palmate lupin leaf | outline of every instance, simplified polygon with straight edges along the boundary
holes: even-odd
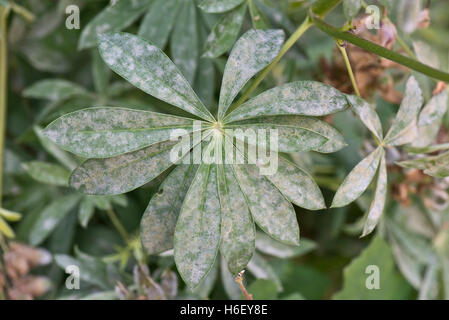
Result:
[[[220,251],[230,271],[234,274],[245,268],[253,255],[255,244],[255,224],[276,240],[293,245],[299,245],[299,229],[292,203],[311,210],[318,210],[326,207],[320,189],[306,171],[280,157],[277,172],[269,176],[260,174],[260,164],[222,164],[212,160],[221,156],[215,152],[224,148],[227,141],[235,154],[246,155],[223,136],[227,129],[246,128],[279,129],[280,151],[291,152],[302,150],[313,150],[325,153],[338,151],[346,145],[340,133],[324,122],[309,116],[321,116],[342,110],[348,106],[345,95],[326,85],[310,81],[293,82],[260,94],[229,114],[229,107],[246,82],[271,62],[277,56],[284,38],[281,30],[250,30],[237,41],[226,65],[221,88],[218,118],[224,121],[216,120],[197,96],[176,66],[160,49],[133,35],[124,33],[104,33],[99,36],[99,48],[106,65],[141,90],[192,114],[192,118],[177,117],[145,111],[105,107],[80,110],[66,115],[54,121],[45,130],[46,136],[64,149],[87,158],[71,175],[70,185],[89,194],[118,194],[130,191],[148,182],[175,165],[148,205],[141,223],[141,237],[143,245],[151,255],[174,248],[175,262],[182,277],[190,288],[197,286],[207,275]],[[183,154],[176,163],[170,161],[170,152],[177,148],[182,149],[179,142],[169,140],[174,130],[185,129],[182,138],[195,134],[194,116],[202,119],[202,135],[200,140],[186,145],[191,154]],[[183,164],[180,160],[190,156],[198,149],[211,158],[198,164]]]
[[[377,172],[376,189],[375,187],[374,198],[368,210],[362,236],[366,236],[373,231],[381,216],[385,205],[387,189],[387,179],[386,160],[384,147],[400,146],[411,142],[416,138],[418,130],[417,124],[418,114],[422,105],[422,94],[417,82],[414,77],[410,77],[406,85],[405,95],[392,125],[384,139],[380,120],[374,109],[366,102],[362,99],[354,96],[347,96],[348,101],[359,118],[369,130],[380,145],[365,158],[351,171],[337,191],[333,200],[332,207],[341,207],[350,203],[359,198],[372,182]]]

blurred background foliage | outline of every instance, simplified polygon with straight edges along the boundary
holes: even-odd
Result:
[[[219,88],[227,53],[239,35],[250,28],[283,28],[288,36],[302,23],[313,0],[248,0],[240,10],[241,24],[237,23],[223,47],[214,51],[206,41],[215,24],[230,13],[206,13],[199,0],[122,0],[109,2],[105,0],[45,0],[9,1],[1,0],[0,5],[10,9],[7,39],[8,49],[7,110],[3,173],[2,208],[0,214],[1,245],[0,274],[0,299],[29,299],[242,299],[241,291],[220,260],[202,284],[193,292],[187,289],[178,277],[171,252],[149,257],[141,247],[139,236],[140,219],[151,197],[157,190],[162,177],[126,195],[109,197],[83,195],[67,187],[69,172],[82,161],[60,149],[42,135],[42,127],[61,115],[79,109],[94,106],[117,106],[179,114],[179,110],[141,92],[107,69],[99,57],[95,44],[94,30],[103,23],[110,23],[114,29],[141,35],[162,47],[184,73],[211,110],[216,110]],[[257,250],[244,275],[248,291],[257,299],[449,299],[449,180],[432,178],[415,169],[403,169],[393,163],[405,157],[403,150],[394,148],[388,151],[390,186],[386,208],[381,223],[371,236],[359,239],[372,189],[348,207],[313,212],[295,207],[301,231],[301,246],[295,249],[278,243],[261,233],[257,237]],[[435,0],[426,10],[427,1],[367,1],[359,3],[380,5],[396,27],[402,46],[393,32],[389,44],[393,50],[406,54],[411,49],[424,62],[431,65],[438,59],[442,70],[448,70],[449,26],[447,1]],[[294,80],[312,79],[328,83],[346,93],[352,93],[352,87],[341,57],[333,39],[316,28],[311,28],[292,48],[254,93]],[[328,205],[344,177],[369,151],[369,133],[351,110],[327,118],[344,136],[348,146],[336,154],[301,153],[288,155],[291,159],[313,173],[325,196]],[[388,126],[397,111],[409,70],[349,44],[347,48],[363,98],[374,103],[384,125]],[[339,27],[353,19],[354,25],[364,20],[363,7],[351,14],[352,5],[345,2],[331,12],[325,20]],[[447,115],[443,113],[427,139],[420,146],[449,142]],[[67,290],[65,268],[70,265],[79,265],[81,285],[79,290]],[[380,290],[366,289],[366,266],[375,265],[380,269]],[[80,29],[66,29],[66,7],[74,4],[80,8]],[[425,102],[429,100],[436,85],[434,80],[413,72],[421,87]],[[386,38],[365,30],[362,36],[379,43]]]

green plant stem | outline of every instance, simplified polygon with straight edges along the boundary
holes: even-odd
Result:
[[[404,40],[398,35],[396,37],[398,43],[405,52],[406,52],[408,56],[413,58],[416,59],[416,57],[412,50],[408,47]]]
[[[360,97],[360,92],[357,85],[353,71],[348,57],[347,52],[345,47],[339,44],[338,40],[336,40],[336,44],[340,51],[343,57],[352,85],[356,94],[356,95]]]
[[[4,7],[0,7],[0,207],[2,206],[3,186],[3,168],[4,148],[6,129],[6,118],[7,96],[7,20],[9,13],[9,8]]]
[[[255,79],[251,85],[242,95],[234,105],[230,107],[229,112],[233,111],[235,109],[248,99],[251,94],[259,85],[263,80],[271,71],[277,64],[280,60],[286,53],[294,44],[312,25],[312,24],[309,18],[306,18],[300,26],[289,38],[284,44],[275,58]]]
[[[121,223],[113,210],[114,209],[109,209],[107,210],[106,211],[108,216],[114,226],[120,234],[126,243],[127,241],[128,243],[129,236],[127,232]]]
[[[337,39],[345,40],[368,51],[390,60],[396,62],[409,68],[433,78],[446,82],[449,82],[449,74],[423,64],[416,60],[387,49],[372,42],[359,37],[349,32],[344,32],[337,28],[325,22],[312,12],[310,12],[310,16],[314,24],[324,32],[329,35]]]

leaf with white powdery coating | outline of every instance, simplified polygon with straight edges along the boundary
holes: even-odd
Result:
[[[262,232],[256,232],[256,248],[260,251],[265,254],[284,259],[296,257],[304,255],[317,248],[317,244],[311,240],[301,237],[299,246],[292,246],[286,245],[274,240],[266,234]]]
[[[387,172],[385,155],[381,157],[378,175],[377,179],[377,183],[374,195],[374,199],[371,204],[367,215],[367,219],[364,226],[362,237],[366,236],[372,232],[376,226],[381,216],[384,209],[386,199],[387,189]]]
[[[79,50],[95,46],[97,34],[100,34],[104,32],[119,31],[129,26],[148,8],[149,2],[148,0],[132,0],[130,1],[116,1],[116,3],[108,6],[103,10],[92,20],[84,27],[79,40],[78,47]]]
[[[46,79],[37,82],[27,88],[23,91],[23,95],[28,98],[43,99],[54,101],[59,101],[67,99],[76,96],[84,95],[84,96],[89,94],[84,88],[75,83],[62,79]]]
[[[448,92],[449,91],[445,90],[432,97],[422,110],[419,116],[418,126],[425,126],[430,124],[440,119],[444,114],[447,110],[448,98]]]
[[[284,115],[280,116],[270,116],[246,120],[239,122],[233,122],[226,125],[226,128],[234,126],[242,128],[247,124],[273,124],[278,130],[278,151],[287,153],[300,151],[302,148],[297,145],[298,141],[296,136],[290,136],[289,132],[295,128],[306,130],[317,134],[327,139],[325,143],[317,146],[310,146],[310,150],[316,151],[322,153],[332,153],[340,150],[347,145],[341,133],[324,121],[319,120],[312,117],[291,115],[291,116]]]
[[[367,188],[371,182],[378,168],[380,160],[384,153],[383,147],[378,147],[378,148],[357,164],[357,165],[348,175],[340,186],[335,195],[332,203],[331,208],[342,207],[347,205],[357,199]]]
[[[175,25],[172,33],[170,45],[172,60],[176,64],[190,84],[193,84],[193,82],[198,64],[199,52],[199,45],[197,20],[195,2],[193,1],[183,1],[180,11],[176,19]]]
[[[359,97],[351,95],[347,96],[348,101],[360,119],[364,124],[375,136],[379,141],[383,141],[383,137],[382,126],[379,117],[374,109],[364,100]]]
[[[121,108],[103,107],[84,109],[67,114],[57,119],[47,126],[44,134],[63,149],[85,158],[102,158],[111,157],[138,150],[157,143],[169,140],[174,130],[183,129],[189,132],[193,131],[193,120],[187,118],[146,111]]]
[[[188,82],[170,59],[160,49],[138,37],[127,33],[107,33],[99,36],[99,47],[100,53],[106,63],[109,67],[136,87],[153,96],[197,116],[207,120],[214,121],[213,117],[197,96]]]
[[[265,177],[273,183],[276,187],[287,199],[300,207],[312,210],[316,210],[325,209],[326,207],[323,196],[319,187],[310,175],[303,169],[292,163],[280,156],[278,158],[278,170],[272,175],[266,175]]]
[[[281,30],[249,30],[237,40],[231,52],[226,64],[222,80],[219,102],[219,118],[223,117],[233,100],[247,82],[257,73],[267,66],[278,54],[284,40],[284,32]]]
[[[140,232],[142,244],[148,254],[157,254],[173,248],[173,237],[180,210],[186,194],[198,168],[198,165],[189,165],[181,164],[176,166],[173,170],[167,177],[161,185],[158,191],[151,199],[145,211],[141,221]]]
[[[211,165],[201,164],[196,174],[184,200],[179,218],[176,226],[174,238],[174,256],[177,268],[182,278],[190,288],[196,287],[209,272],[213,265],[218,251],[220,240],[220,226],[221,222],[220,213],[220,205],[217,187],[217,174],[215,165]]]
[[[150,41],[159,48],[163,49],[167,42],[170,33],[172,29],[178,12],[179,12],[180,2],[177,0],[154,0],[151,5],[139,27],[138,35]]]
[[[347,19],[351,19],[357,15],[360,10],[362,6],[362,1],[360,0],[343,0],[343,11]]]
[[[228,51],[232,46],[237,38],[241,28],[246,11],[246,3],[227,13],[222,17],[220,19],[213,28],[206,41],[202,57],[212,58],[216,58]]]
[[[274,185],[264,176],[260,175],[259,168],[255,165],[247,164],[249,165],[233,165],[234,171],[242,191],[245,195],[247,202],[254,220],[258,224],[261,229],[275,239],[286,244],[295,245],[299,245],[299,228],[295,212],[292,205]]]
[[[259,253],[255,252],[247,267],[250,272],[259,279],[269,279],[273,280],[276,284],[279,290],[282,290],[282,284],[277,274],[270,265]]]
[[[199,3],[199,7],[204,11],[208,13],[219,13],[228,11],[236,7],[240,4],[246,0],[203,0]]]
[[[102,159],[90,159],[86,161],[73,171],[69,182],[72,187],[86,194],[107,195],[121,194],[135,189],[151,181],[173,164],[171,161],[171,149],[179,142],[175,141],[166,141],[145,148],[140,150],[110,158]]]
[[[250,213],[245,197],[240,188],[231,165],[217,165],[220,206],[222,223],[221,228],[221,240],[220,251],[226,260],[229,271],[235,276],[246,267],[252,256],[255,249],[255,226]]]
[[[407,82],[406,87],[405,94],[397,114],[390,129],[387,134],[384,141],[386,145],[394,146],[401,145],[412,142],[416,138],[418,133],[417,128],[417,117],[422,105],[422,95],[421,90],[415,78],[412,75]]]
[[[348,106],[346,96],[333,87],[319,82],[311,81],[297,81],[278,86],[266,91],[251,99],[229,114],[223,121],[228,122],[236,121],[265,116],[276,115],[292,115],[321,116],[335,113],[342,110]]]

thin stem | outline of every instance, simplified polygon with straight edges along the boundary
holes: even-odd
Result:
[[[347,54],[346,48],[339,43],[337,39],[336,41],[336,44],[340,51],[343,57],[349,76],[356,95],[360,97],[360,92],[357,85],[353,71],[350,63],[349,58]]]
[[[114,226],[120,234],[126,243],[128,241],[129,237],[128,233],[127,232],[119,220],[115,213],[113,209],[110,209],[106,210],[108,216]]]
[[[408,56],[413,58],[416,59],[416,57],[412,50],[411,50],[402,38],[401,38],[398,33],[396,36],[397,41],[402,48],[407,54]]]
[[[263,80],[271,71],[277,64],[280,60],[286,53],[294,44],[312,25],[311,21],[308,16],[304,21],[299,27],[289,38],[284,44],[280,50],[278,54],[274,59],[255,79],[249,88],[244,92],[240,98],[234,105],[230,107],[229,112],[233,111],[235,109],[248,99],[251,94],[259,85]]]
[[[6,119],[7,97],[7,20],[9,13],[9,8],[3,7],[0,6],[0,207],[2,206],[3,184],[3,168],[4,148],[4,144],[6,129]]]
[[[244,271],[241,271],[234,279],[235,281],[239,286],[246,300],[253,300],[253,298],[251,294],[249,294],[245,287],[243,283],[243,275]]]

